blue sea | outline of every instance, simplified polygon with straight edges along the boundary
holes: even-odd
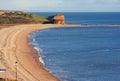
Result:
[[[47,69],[56,76],[64,81],[120,81],[120,27],[110,27],[104,26],[94,27],[90,26],[92,27],[73,27],[69,28],[69,27],[60,28],[56,28],[44,29],[40,31],[33,33],[30,37],[35,40],[31,42],[32,45],[40,49],[41,51],[41,55]],[[66,22],[70,23],[85,24],[120,24],[120,13],[118,12],[113,12],[115,13],[109,12],[96,12],[98,13],[92,12],[73,12],[69,12],[63,13],[61,14],[64,14],[66,18]],[[35,14],[48,16],[56,14],[56,12],[34,12]]]

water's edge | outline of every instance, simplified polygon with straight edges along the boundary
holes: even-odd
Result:
[[[36,31],[32,33],[27,37],[31,40],[29,44],[29,45],[33,47],[33,49],[37,51],[38,58],[36,58],[40,60],[38,61],[43,64],[45,67],[44,59],[43,61],[42,54],[42,49],[32,44],[33,41],[34,43],[35,39],[36,38],[31,37],[32,34],[36,32],[38,31]]]
[[[31,45],[33,49],[34,50],[38,53],[36,53],[38,57],[35,59],[39,59],[37,60],[43,65],[44,69],[57,78],[61,81],[62,81],[64,80],[60,78],[52,73],[53,72],[49,70],[46,65],[44,61],[42,53],[43,53],[43,50],[40,48],[32,44],[33,41],[34,43],[35,39],[36,38],[32,37],[32,34],[38,32],[38,31],[42,31],[44,29],[33,32],[32,33],[28,35],[28,37],[31,41],[29,43],[30,47]]]
[[[35,36],[34,33],[36,34],[37,31],[32,33],[32,34],[30,35],[30,37],[28,37],[32,39],[31,43],[30,43],[32,47],[36,50],[39,57],[38,57],[40,62],[45,66],[45,68],[49,72],[54,75],[55,77],[62,78],[64,81],[74,81],[69,79],[67,79],[58,75],[57,75],[54,72],[53,73],[51,69],[49,69],[49,67],[46,66],[47,65],[46,60],[44,58],[43,50],[41,49],[41,47],[37,46],[37,43],[35,44],[34,41],[36,41],[37,39],[35,39],[34,35]],[[109,52],[109,49],[104,49],[102,51]],[[91,29],[92,28],[93,29],[94,27],[86,27],[86,28]],[[97,52],[93,50],[92,54],[94,52]],[[110,28],[111,29],[111,27],[106,28],[108,29]],[[99,26],[96,27],[97,28],[99,27],[101,29]],[[55,70],[60,71],[58,69]],[[102,27],[103,30],[104,26]],[[67,27],[64,27],[64,28],[67,28]],[[42,30],[39,30],[39,31],[42,31]],[[82,27],[81,25],[80,27]],[[117,27],[115,29],[116,30]],[[32,42],[33,42],[33,45]],[[44,60],[45,60],[45,63]],[[118,28],[120,28],[118,27]],[[63,27],[62,28],[63,28]],[[71,28],[71,27],[70,27]],[[73,27],[74,28],[74,27]],[[78,28],[78,27],[77,27]],[[85,28],[85,27],[84,27]],[[113,28],[114,28],[114,27]],[[51,29],[51,28],[50,28]],[[104,31],[105,32],[105,31]],[[115,32],[115,31],[114,32]],[[58,33],[58,32],[57,32]],[[39,35],[39,34],[38,34]],[[92,34],[91,34],[92,35]],[[33,36],[32,35],[33,35]],[[43,55],[42,54],[43,54]],[[42,58],[43,57],[43,58]],[[46,63],[46,64],[45,64]]]

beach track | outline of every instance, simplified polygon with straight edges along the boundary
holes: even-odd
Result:
[[[55,77],[49,72],[47,71],[43,65],[39,61],[36,53],[38,53],[32,48],[34,47],[30,46],[30,41],[31,41],[28,36],[33,32],[35,32],[35,31],[47,28],[55,27],[59,27],[62,25],[52,25],[34,24],[30,24],[26,25],[18,25],[7,28],[4,28],[0,30],[0,68],[6,69],[6,73],[5,75],[7,78],[16,79],[17,77],[18,81],[59,81],[59,79]],[[4,74],[2,73],[0,73],[0,77],[4,77]]]

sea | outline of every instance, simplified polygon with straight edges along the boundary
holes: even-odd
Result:
[[[30,35],[30,38],[34,40],[30,43],[36,48],[39,49],[40,53],[39,51],[40,58],[44,64],[47,70],[48,70],[56,76],[64,81],[120,81],[120,26],[116,27],[98,26],[94,27],[90,26],[92,27],[64,27],[43,29],[43,30],[35,32]],[[63,14],[65,15],[66,21],[67,23],[84,24],[120,24],[120,12],[61,12],[30,12],[32,13],[45,16],[50,16],[54,15],[58,13]]]

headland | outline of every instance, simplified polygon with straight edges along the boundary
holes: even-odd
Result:
[[[58,81],[62,80],[56,77],[48,71],[47,71],[45,67],[39,60],[38,56],[37,51],[33,49],[33,47],[29,44],[31,40],[30,40],[28,36],[32,33],[36,31],[41,30],[46,28],[63,27],[73,27],[77,26],[82,27],[94,27],[101,26],[116,27],[116,26],[120,27],[120,24],[107,24],[103,25],[99,24],[65,24],[64,17],[63,15],[56,15],[58,16],[53,19],[55,19],[54,23],[56,24],[39,24],[38,23],[42,22],[46,22],[46,17],[42,17],[44,20],[41,21],[41,19],[42,18],[35,15],[29,14],[28,14],[21,12],[13,12],[9,11],[7,12],[1,12],[0,15],[2,15],[0,18],[1,24],[0,26],[5,26],[5,28],[1,29],[0,30],[0,38],[1,36],[0,43],[0,68],[2,68],[6,69],[6,75],[5,73],[6,78],[15,79],[16,79],[19,81]],[[0,76],[4,77],[4,75],[0,73]],[[2,25],[5,24],[12,24],[14,25],[6,25]],[[6,22],[6,20],[8,20],[7,23]],[[22,24],[24,25],[19,25]],[[15,26],[14,24],[15,23]]]

